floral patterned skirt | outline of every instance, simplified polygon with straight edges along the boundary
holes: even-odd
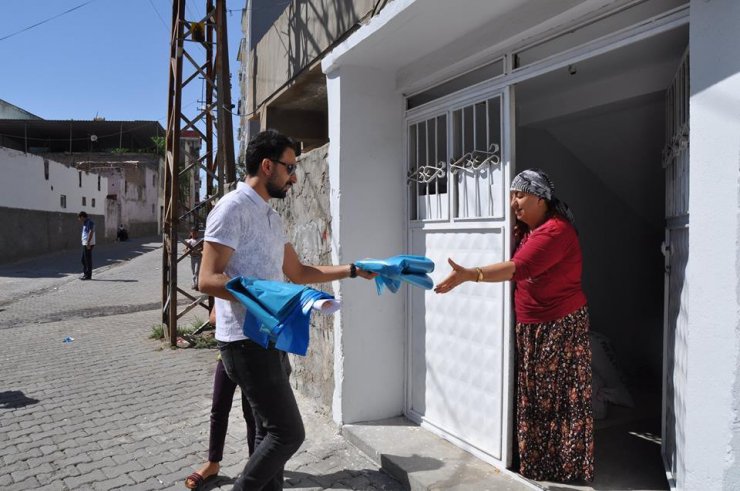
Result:
[[[570,314],[553,322],[535,324],[517,323],[515,328],[517,360],[516,423],[521,475],[532,479],[563,482],[593,479],[594,459],[593,433],[591,351],[589,337],[589,309],[585,306]]]

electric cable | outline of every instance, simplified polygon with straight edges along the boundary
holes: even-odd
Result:
[[[88,0],[88,1],[48,18],[15,32],[2,37],[0,37],[0,41],[3,41],[9,38],[39,26],[50,21],[65,15],[96,1],[98,0]]]

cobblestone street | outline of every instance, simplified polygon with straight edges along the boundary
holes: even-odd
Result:
[[[0,362],[0,488],[5,490],[156,489],[184,489],[184,479],[206,459],[212,376],[216,359],[216,350],[172,350],[147,336],[159,321],[161,249],[157,243],[142,241],[96,248],[95,262],[106,265],[94,271],[92,281],[77,281],[79,258],[76,251],[0,268],[0,332],[4,336]],[[403,489],[399,483],[378,470],[377,466],[342,438],[333,422],[307,399],[297,394],[306,426],[307,440],[286,469],[286,489]],[[246,433],[237,392],[220,477],[209,481],[200,489],[228,489],[246,460]],[[182,285],[189,286],[189,264],[184,260],[179,271]],[[182,321],[185,326],[206,315],[197,310]],[[64,344],[66,336],[75,340]]]

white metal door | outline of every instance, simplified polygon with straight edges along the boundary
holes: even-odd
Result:
[[[664,343],[664,359],[662,441],[662,451],[667,474],[674,488],[675,476],[683,471],[683,463],[681,451],[684,447],[683,438],[684,406],[684,390],[686,378],[688,319],[687,303],[688,295],[688,285],[685,274],[688,260],[689,217],[688,211],[689,185],[689,62],[687,52],[684,56],[673,82],[666,95],[667,131],[663,163],[665,170],[665,210],[666,218],[665,241],[662,248],[665,260]]]
[[[433,276],[436,284],[449,273],[448,256],[469,267],[505,260],[510,253],[508,189],[510,162],[510,93],[508,89],[459,102],[408,123],[409,238],[411,253],[429,256],[437,264]],[[407,416],[487,461],[508,463],[510,403],[510,358],[508,349],[510,337],[509,284],[473,284],[467,283],[445,295],[414,288],[410,289]]]

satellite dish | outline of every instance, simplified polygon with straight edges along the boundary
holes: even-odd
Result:
[[[93,134],[93,135],[90,136],[90,140],[93,142],[96,142],[98,138],[97,136]]]

